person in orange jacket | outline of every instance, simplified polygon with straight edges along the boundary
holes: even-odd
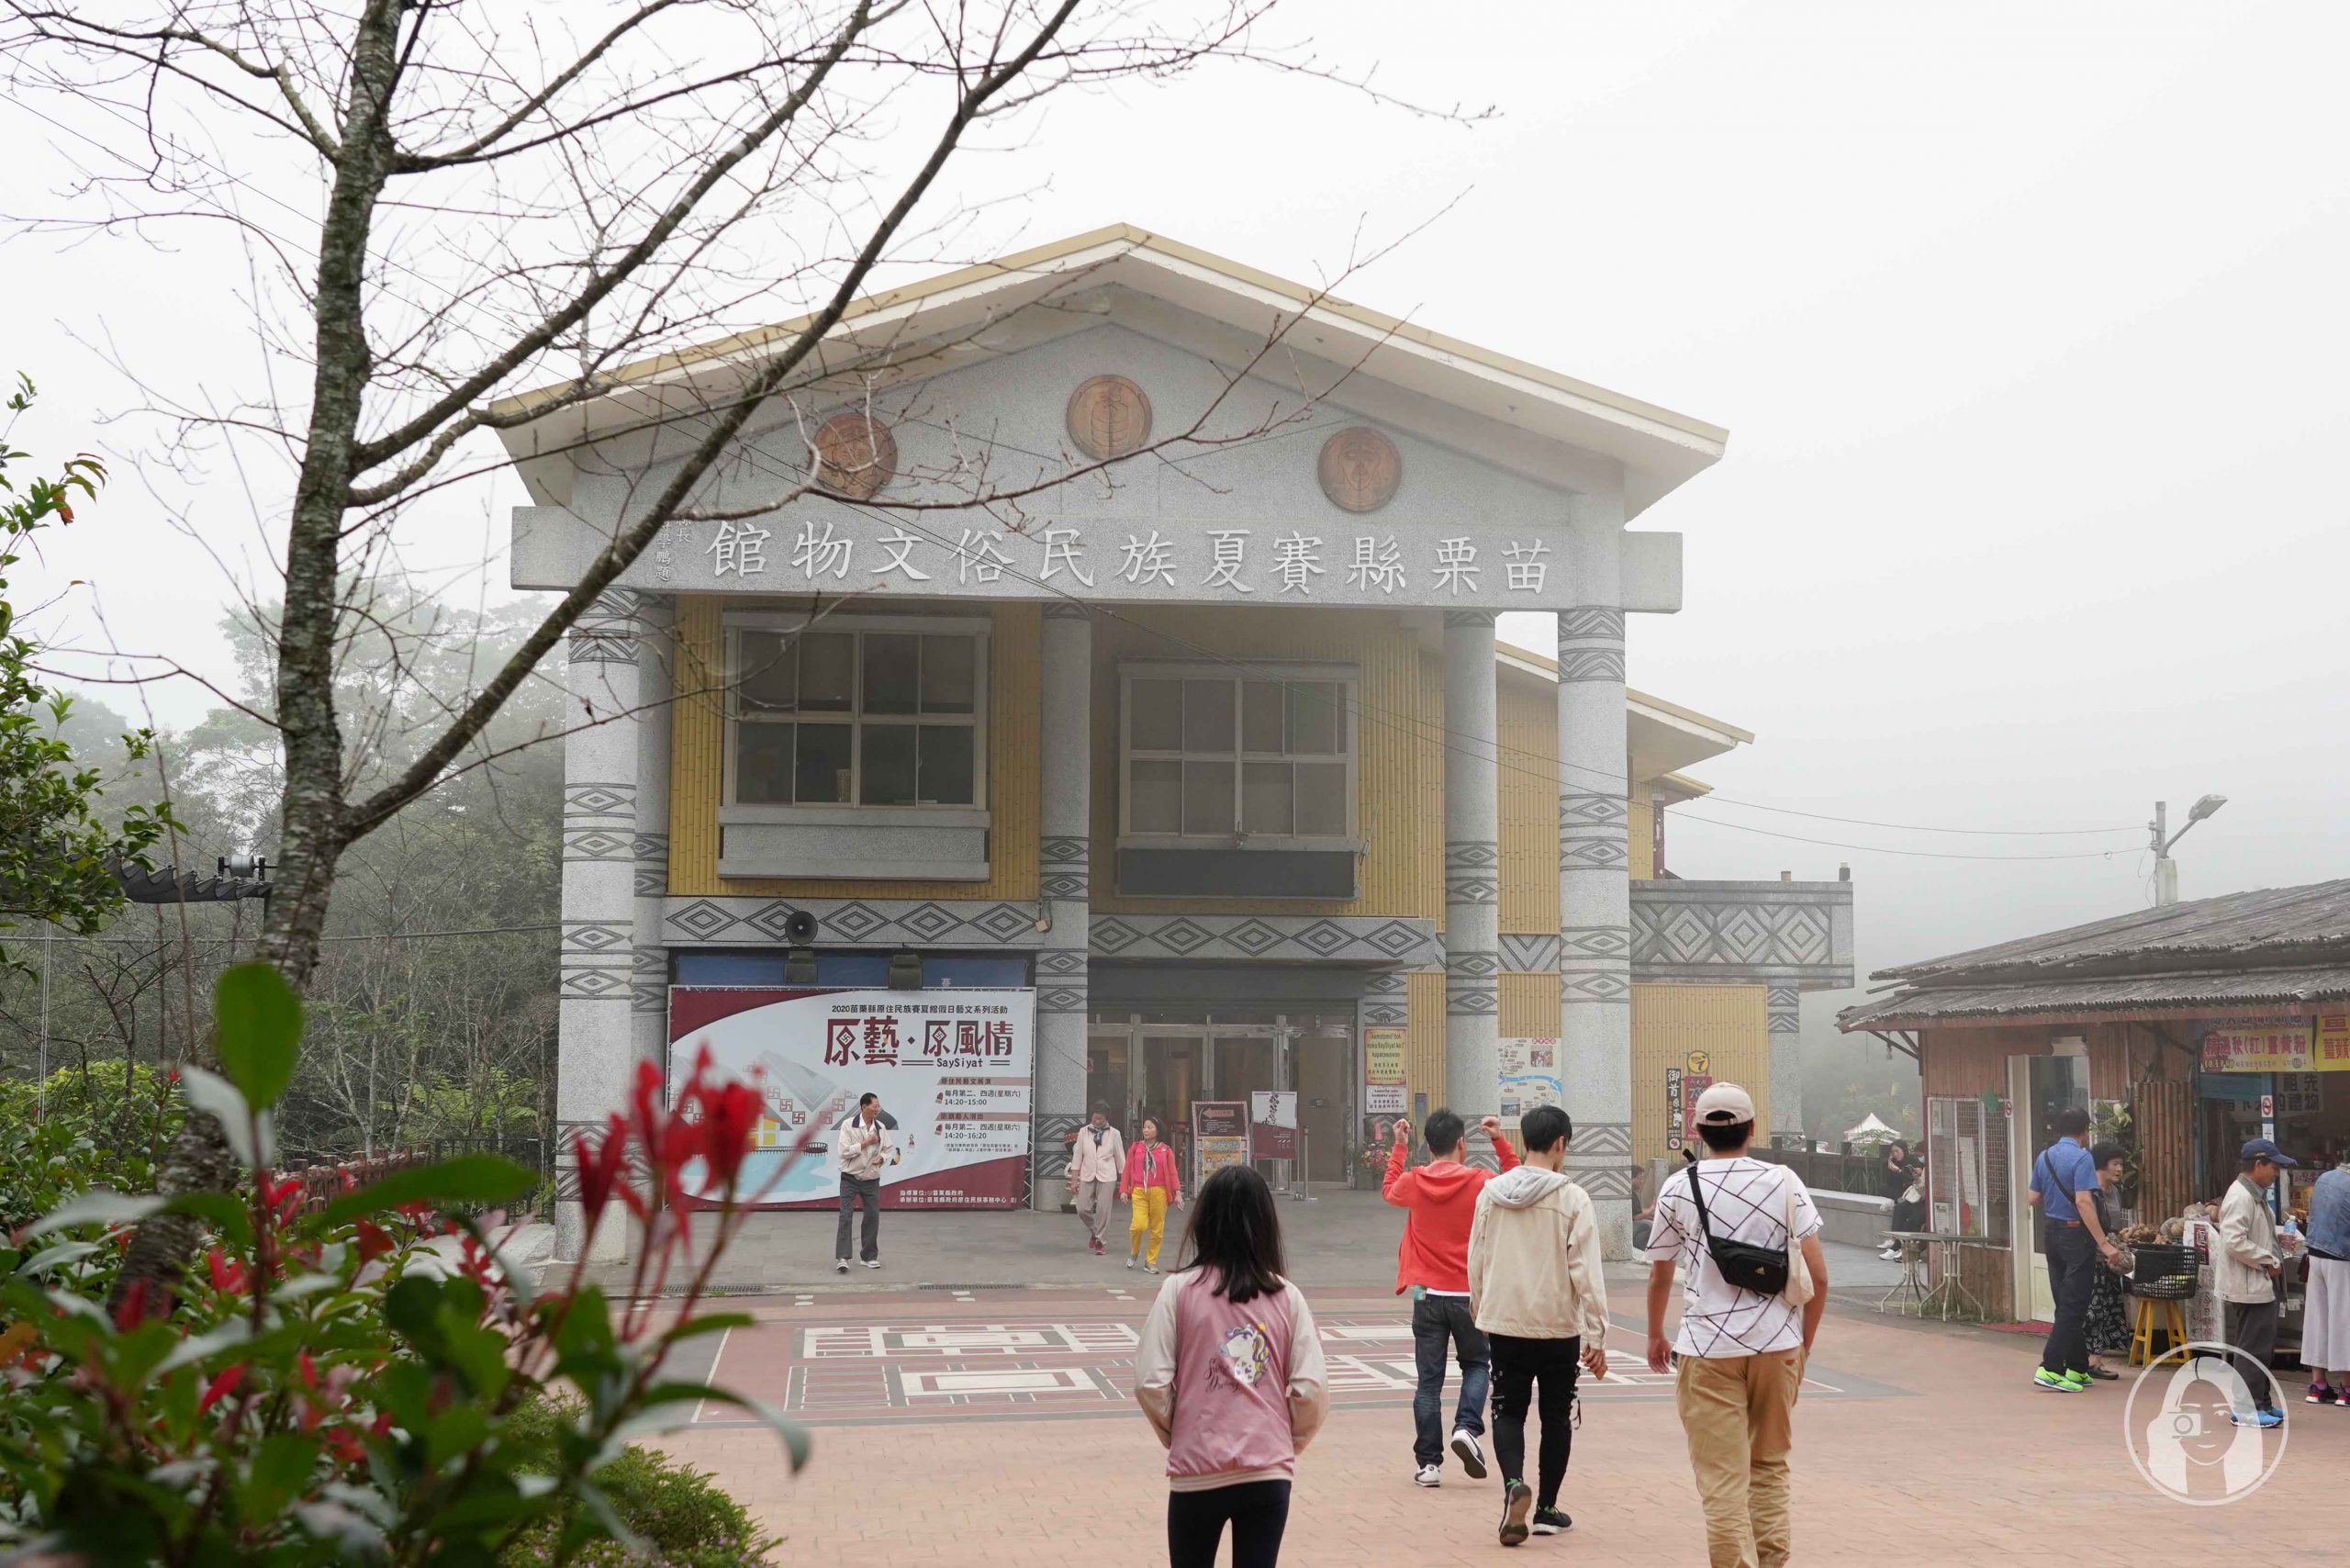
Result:
[[[1424,1130],[1432,1163],[1416,1170],[1407,1170],[1411,1131],[1408,1122],[1399,1118],[1393,1126],[1393,1143],[1382,1190],[1386,1202],[1408,1212],[1398,1257],[1397,1294],[1417,1287],[1412,1319],[1417,1382],[1414,1404],[1416,1484],[1427,1488],[1442,1484],[1441,1412],[1448,1347],[1460,1364],[1461,1383],[1449,1445],[1472,1480],[1483,1480],[1488,1473],[1480,1443],[1490,1378],[1490,1349],[1473,1320],[1467,1269],[1468,1246],[1477,1202],[1487,1181],[1520,1163],[1512,1146],[1501,1137],[1499,1118],[1485,1116],[1479,1125],[1493,1143],[1499,1169],[1493,1172],[1464,1163],[1464,1122],[1457,1113],[1440,1108],[1429,1116]]]

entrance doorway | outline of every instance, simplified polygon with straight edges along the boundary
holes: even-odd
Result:
[[[2085,1054],[2009,1057],[2010,1099],[2020,1125],[2010,1142],[2013,1245],[2016,1315],[2020,1319],[2047,1320],[2053,1317],[2053,1303],[2048,1279],[2041,1211],[2026,1202],[2032,1166],[2040,1151],[2054,1140],[2050,1125],[2056,1111],[2070,1106],[2090,1108],[2088,1064]]]
[[[1334,1182],[1345,1180],[1354,1031],[1352,1014],[1259,1014],[1244,1021],[1204,1016],[1196,1021],[1171,1021],[1163,1014],[1096,1014],[1089,1028],[1087,1100],[1109,1105],[1112,1119],[1131,1138],[1138,1133],[1143,1115],[1155,1117],[1192,1181],[1191,1123],[1194,1102],[1247,1102],[1253,1092],[1297,1091],[1305,1179]]]

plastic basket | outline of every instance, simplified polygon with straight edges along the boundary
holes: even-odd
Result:
[[[2145,1243],[2132,1247],[2132,1270],[2124,1288],[2128,1294],[2143,1298],[2180,1300],[2194,1297],[2199,1288],[2199,1271],[2208,1260],[2203,1249],[2171,1244]]]

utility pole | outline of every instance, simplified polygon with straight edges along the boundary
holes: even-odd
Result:
[[[2166,801],[2156,801],[2154,821],[2149,824],[2150,846],[2155,857],[2155,903],[2158,908],[2178,903],[2177,867],[2168,851],[2197,823],[2211,815],[2226,803],[2226,796],[2208,793],[2196,801],[2189,810],[2187,822],[2175,836],[2166,833]]]

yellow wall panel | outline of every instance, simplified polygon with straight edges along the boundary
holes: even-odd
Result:
[[[1281,913],[1441,917],[1441,750],[1426,732],[1426,675],[1416,636],[1393,613],[1372,610],[1218,607],[1125,610],[1095,619],[1093,629],[1092,908],[1098,913]],[[1221,658],[1279,663],[1345,663],[1359,666],[1357,830],[1369,846],[1358,868],[1358,896],[1351,901],[1125,897],[1113,886],[1120,800],[1119,738],[1120,662],[1153,660],[1212,665]],[[1432,756],[1438,765],[1432,801],[1427,772]]]
[[[1656,802],[1636,795],[1625,803],[1624,834],[1631,847],[1632,881],[1641,882],[1656,875]]]
[[[1407,1030],[1406,1057],[1407,1103],[1416,1103],[1416,1096],[1425,1095],[1430,1111],[1444,1105],[1446,1097],[1445,977],[1440,971],[1415,971],[1406,975]]]
[[[1557,1036],[1561,1026],[1561,1001],[1558,973],[1505,972],[1498,977],[1498,997],[1499,1034],[1510,1037],[1536,1037]]]
[[[1498,696],[1499,930],[1514,934],[1555,934],[1559,929],[1559,802],[1556,692],[1553,686],[1507,672],[1501,675]]]
[[[1652,1157],[1677,1151],[1678,1130],[1667,1131],[1666,1069],[1688,1070],[1690,1052],[1706,1052],[1711,1077],[1740,1083],[1754,1099],[1760,1127],[1769,1127],[1768,1058],[1764,988],[1761,986],[1634,985],[1631,990],[1634,1159],[1643,1165]]]
[[[675,896],[850,897],[951,901],[1032,900],[1037,897],[1040,832],[1040,606],[1032,603],[1002,605],[991,610],[989,734],[990,879],[985,882],[886,881],[843,879],[722,879],[717,870],[725,739],[721,599],[686,594],[677,599],[677,700],[673,714],[669,891]]]

